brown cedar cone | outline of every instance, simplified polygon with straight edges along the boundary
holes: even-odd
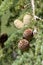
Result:
[[[21,39],[23,40],[20,40],[18,44],[18,48],[22,51],[24,51],[28,49],[29,49],[29,42],[25,39]]]
[[[30,29],[26,29],[23,34],[23,39],[29,40],[30,41],[32,39],[33,35],[33,31]]]
[[[5,33],[3,33],[0,37],[0,43],[1,47],[4,47],[4,42],[8,39],[8,35]]]

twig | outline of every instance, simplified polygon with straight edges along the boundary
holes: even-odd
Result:
[[[30,3],[25,5],[24,4],[24,8],[25,8],[30,5]]]
[[[35,9],[34,0],[31,0],[31,3],[33,12],[33,16],[35,20],[39,19],[39,20],[43,21],[43,19],[42,19],[35,15]]]
[[[35,20],[39,20],[43,21],[43,19],[35,15],[34,18]]]
[[[33,16],[35,16],[35,9],[34,0],[31,0],[31,3],[33,12]]]

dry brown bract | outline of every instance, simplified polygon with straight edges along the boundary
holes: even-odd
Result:
[[[24,51],[28,49],[29,49],[29,42],[25,39],[21,39],[23,40],[20,40],[18,44],[18,48],[23,51]]]
[[[5,33],[3,33],[0,37],[0,43],[1,47],[4,47],[4,42],[8,39],[8,35]]]
[[[33,36],[33,31],[30,29],[26,29],[23,34],[23,38],[29,40],[31,40]]]

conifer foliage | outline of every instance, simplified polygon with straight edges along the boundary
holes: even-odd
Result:
[[[0,65],[43,65],[43,0],[0,0]],[[18,47],[19,40],[20,42],[21,43],[20,39],[21,41],[23,38],[23,34],[25,30],[28,30],[26,29],[31,29],[33,31],[32,34],[35,33],[32,37],[32,39],[31,40],[27,40],[25,37],[25,40],[29,42],[29,49],[24,51],[21,51]],[[3,37],[3,39],[1,38],[4,33],[4,35],[7,34],[7,37]],[[26,41],[25,44],[22,42],[24,44],[22,44],[19,46],[24,45],[23,48],[24,48],[25,45],[25,49],[26,47]],[[23,26],[22,28],[22,25],[20,29],[19,27],[20,27],[19,23],[20,24],[19,22],[21,22]],[[18,20],[18,24],[16,21],[17,25],[17,27],[15,24],[15,20]],[[25,15],[26,15],[30,16],[29,15],[31,16],[26,18]],[[27,21],[29,21],[28,25],[27,22]],[[30,39],[28,35],[27,37]],[[27,35],[30,33],[26,34],[28,33],[25,34]],[[33,6],[34,8],[32,8]],[[35,8],[35,10],[33,9]],[[4,39],[4,43],[3,41]],[[3,48],[2,46],[3,44]]]

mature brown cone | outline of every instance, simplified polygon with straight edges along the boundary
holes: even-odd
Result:
[[[32,39],[33,35],[33,31],[30,29],[26,29],[23,34],[23,39],[26,39],[30,41]]]
[[[3,33],[0,37],[0,44],[2,48],[4,46],[4,42],[8,39],[8,35],[5,33]]]
[[[29,49],[29,42],[25,39],[21,39],[23,40],[20,40],[18,44],[18,48],[23,51],[24,51],[28,49]]]

